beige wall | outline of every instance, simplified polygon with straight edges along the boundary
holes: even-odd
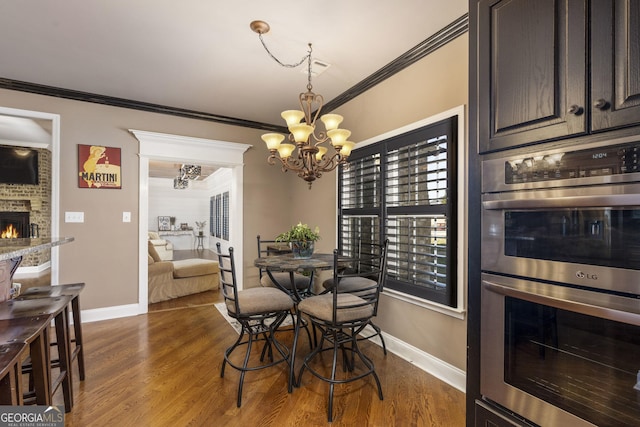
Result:
[[[330,252],[336,245],[336,192],[335,171],[326,174],[309,189],[306,183],[290,172],[282,173],[279,166],[270,166],[265,162],[268,152],[260,139],[261,131],[214,123],[4,90],[0,90],[0,106],[53,113],[61,115],[60,211],[85,211],[85,224],[60,224],[61,235],[75,236],[76,241],[60,248],[60,283],[83,281],[88,285],[83,295],[83,310],[138,303],[137,271],[138,237],[138,142],[126,129],[134,129],[251,144],[255,145],[245,153],[244,200],[244,258],[245,286],[249,286],[258,276],[252,260],[256,257],[256,235],[271,236],[300,221],[320,228],[322,237],[317,246],[319,251]],[[468,36],[463,35],[416,64],[373,88],[335,111],[345,116],[344,127],[353,131],[352,140],[361,141],[467,103]],[[378,323],[386,332],[463,370],[466,364],[466,322],[385,296],[381,305]],[[122,149],[122,190],[97,190],[79,189],[77,185],[77,144],[99,144]],[[132,223],[122,223],[122,211],[132,211]]]
[[[256,251],[255,236],[286,228],[291,221],[287,216],[290,199],[282,190],[290,180],[277,169],[266,164],[267,151],[260,137],[261,131],[209,122],[93,104],[0,89],[0,106],[19,109],[38,111],[60,115],[61,140],[60,155],[60,235],[75,237],[75,242],[60,247],[60,283],[83,281],[87,286],[83,294],[83,309],[87,310],[134,304],[138,303],[138,199],[139,195],[138,170],[138,141],[127,129],[134,129],[257,145],[258,149],[251,148],[245,154],[244,192],[245,196],[244,241],[245,275],[256,275],[252,264]],[[77,184],[77,144],[95,144],[122,148],[122,190],[79,189]],[[64,211],[82,211],[86,215],[84,224],[64,223]],[[132,223],[122,223],[122,211],[132,212]]]
[[[356,142],[374,137],[461,105],[466,105],[468,101],[468,35],[465,34],[429,55],[417,63],[369,90],[335,111],[345,117],[342,126],[352,131],[352,140]],[[462,370],[466,370],[466,321],[401,301],[383,294],[377,324],[386,332]],[[323,232],[322,249],[331,250],[336,244],[336,220],[335,173],[330,173],[331,179],[322,178],[319,182],[314,184],[310,192],[301,184],[295,184],[295,210],[300,218],[312,225],[319,224]]]

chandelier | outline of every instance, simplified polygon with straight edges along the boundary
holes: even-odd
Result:
[[[182,179],[187,179],[191,180],[196,179],[201,176],[201,166],[199,165],[189,165],[183,164],[179,170],[179,174]]]
[[[328,114],[320,115],[324,102],[322,95],[316,94],[312,91],[311,79],[312,75],[311,59],[312,47],[310,42],[308,53],[297,64],[285,64],[278,60],[268,49],[263,39],[262,35],[268,32],[270,28],[265,21],[253,21],[250,25],[251,29],[258,34],[263,46],[272,59],[282,66],[290,68],[297,67],[306,61],[308,78],[307,91],[299,94],[299,100],[300,110],[287,110],[281,113],[290,133],[286,136],[279,133],[268,133],[261,136],[270,152],[267,160],[270,165],[276,164],[276,160],[280,161],[283,173],[289,170],[297,173],[299,177],[308,182],[310,188],[314,180],[321,177],[322,173],[332,171],[338,166],[348,167],[348,160],[355,143],[348,140],[351,134],[349,130],[337,128],[344,118],[337,114]],[[316,123],[318,116],[323,123],[325,130],[316,129]],[[329,144],[333,150],[329,153]]]
[[[201,166],[197,165],[190,165],[182,164],[179,170],[178,176],[174,180],[174,189],[184,189],[188,188],[190,180],[194,180],[200,177],[201,173]]]

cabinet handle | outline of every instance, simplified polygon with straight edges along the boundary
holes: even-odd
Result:
[[[604,110],[609,108],[609,103],[604,99],[599,99],[594,102],[594,107],[600,110]]]
[[[581,115],[583,112],[583,108],[579,106],[574,104],[575,105],[571,105],[567,111],[570,114],[577,115]]]

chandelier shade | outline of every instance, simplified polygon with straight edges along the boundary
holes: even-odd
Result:
[[[253,21],[250,25],[251,29],[258,34],[264,48],[271,57],[282,66],[290,68],[299,66],[306,61],[308,74],[307,91],[299,94],[299,100],[300,110],[285,110],[281,114],[290,133],[286,136],[278,133],[268,133],[261,136],[270,153],[267,159],[268,163],[274,165],[279,160],[283,172],[290,171],[297,173],[299,177],[306,181],[311,189],[312,182],[321,177],[324,172],[329,172],[340,166],[347,168],[349,166],[348,159],[356,143],[347,140],[351,136],[351,131],[339,127],[343,120],[343,116],[336,114],[321,114],[324,103],[322,95],[316,94],[312,91],[311,77],[311,59],[312,47],[310,43],[308,53],[298,64],[283,64],[270,52],[261,35],[269,31],[269,25],[262,21]],[[316,120],[318,116],[324,125],[324,132],[316,127]],[[328,145],[333,149],[330,153]]]

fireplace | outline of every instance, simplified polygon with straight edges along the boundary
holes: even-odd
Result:
[[[0,212],[0,237],[5,238],[26,238],[30,237],[30,219],[29,212]]]

